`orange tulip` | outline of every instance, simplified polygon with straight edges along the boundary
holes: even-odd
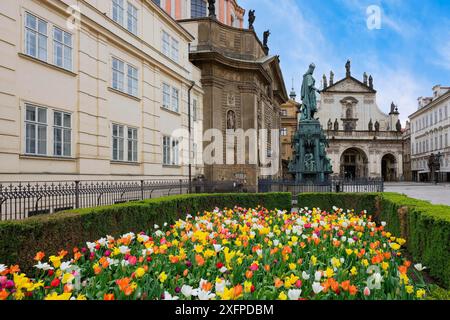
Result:
[[[245,275],[247,279],[251,279],[253,276],[253,272],[251,270],[247,270],[245,274]]]
[[[281,288],[279,287],[283,286],[284,283],[283,282],[281,279],[277,278],[276,280],[275,278],[275,287],[277,288]]]
[[[270,271],[270,265],[265,265],[264,268],[265,271],[268,272]]]
[[[407,260],[402,264],[406,267],[409,268],[411,265],[411,261]]]
[[[349,291],[350,295],[356,295],[356,294],[358,291],[357,287],[353,285],[352,284],[349,288]]]
[[[343,282],[342,281],[341,286],[344,291],[348,291],[350,286],[350,281],[348,280]]]
[[[1,292],[0,290],[0,300],[6,300],[8,298],[9,294],[4,288]]]
[[[400,266],[398,269],[401,274],[406,274],[407,272],[407,267],[405,266]]]
[[[69,253],[65,250],[61,250],[58,254],[59,256],[63,258],[64,257]]]
[[[203,257],[199,254],[198,253],[195,257],[196,263],[197,261],[198,266],[203,266],[205,263],[205,261]]]
[[[15,273],[19,273],[20,272],[20,268],[19,265],[13,265],[15,266],[11,266],[9,270],[10,275],[11,274]]]
[[[185,269],[183,273],[183,276],[186,277],[188,275],[189,271],[188,269]]]
[[[36,261],[40,261],[45,257],[45,253],[41,251],[35,254],[37,255],[34,257],[35,262]]]
[[[74,255],[74,260],[77,261],[83,256],[80,252],[76,252]]]
[[[109,301],[115,300],[114,294],[112,293],[110,294],[104,294],[103,300],[108,301]]]

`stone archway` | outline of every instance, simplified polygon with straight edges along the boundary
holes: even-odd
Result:
[[[391,181],[396,181],[397,179],[397,160],[395,156],[390,153],[384,155],[381,162],[381,170],[383,179],[388,182]]]
[[[340,161],[340,175],[345,178],[349,179],[362,178],[366,178],[369,176],[368,167],[369,162],[366,153],[362,150],[358,148],[349,148],[342,153]]]

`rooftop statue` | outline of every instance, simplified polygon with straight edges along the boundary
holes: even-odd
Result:
[[[314,120],[314,115],[317,111],[316,92],[321,93],[315,86],[315,80],[313,77],[313,73],[315,69],[314,63],[311,63],[308,70],[303,77],[303,81],[301,90],[302,110],[302,120]]]
[[[350,77],[351,75],[351,64],[350,60],[347,60],[345,67],[346,69],[346,77]]]
[[[270,30],[268,30],[264,32],[263,35],[263,45],[266,46],[268,45],[268,39],[271,33],[270,34]]]
[[[254,26],[253,25],[256,18],[255,14],[255,10],[250,10],[249,13],[248,20],[249,24],[249,28],[250,30],[254,30]]]

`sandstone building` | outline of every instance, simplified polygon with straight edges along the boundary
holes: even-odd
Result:
[[[279,56],[268,55],[268,49],[259,39],[253,30],[237,28],[224,24],[216,19],[209,17],[184,20],[180,20],[181,25],[193,35],[195,39],[191,46],[190,59],[201,71],[201,81],[204,92],[203,109],[204,107],[203,124],[204,130],[213,129],[220,130],[225,137],[227,130],[243,129],[245,131],[251,129],[280,129],[280,105],[288,100],[280,65]],[[221,164],[205,165],[205,176],[211,180],[238,180],[245,184],[247,190],[255,190],[263,165],[259,162],[255,164],[237,164],[233,165]],[[282,166],[279,158],[279,142],[269,141],[267,148],[261,151],[269,158],[277,157],[277,166]],[[223,163],[226,163],[226,155],[231,149],[224,145]],[[245,158],[249,158],[249,143],[247,139]],[[275,154],[272,149],[272,143],[274,148],[278,148]],[[258,153],[262,147],[258,144]],[[279,168],[277,175],[282,174]]]
[[[0,2],[0,181],[54,180],[157,179],[177,179],[187,177],[188,172],[186,159],[190,143],[193,151],[201,145],[203,92],[201,86],[199,69],[189,61],[189,44],[195,38],[151,0],[89,0],[71,1],[8,0]],[[190,93],[193,121],[194,136],[190,142],[173,135],[179,128],[188,130],[188,97]],[[201,155],[199,151],[193,175],[202,174]],[[70,7],[74,3],[79,7]]]
[[[402,136],[398,108],[392,103],[390,113],[386,114],[379,109],[376,98],[377,93],[373,84],[373,78],[365,73],[361,82],[351,75],[350,60],[346,66],[346,76],[335,83],[334,74],[330,72],[330,78],[323,76],[324,87],[320,97],[321,101],[318,107],[318,116],[329,141],[329,146],[327,153],[332,161],[334,175],[349,178],[383,177],[387,181],[403,179],[403,171]]]
[[[281,150],[281,154],[283,173],[283,178],[288,179],[292,178],[292,175],[288,173],[288,168],[289,162],[293,159],[293,155],[292,140],[295,133],[298,127],[299,119],[298,115],[300,104],[296,100],[296,94],[293,88],[290,94],[290,99],[285,103],[280,106],[281,110],[281,125],[280,134]]]

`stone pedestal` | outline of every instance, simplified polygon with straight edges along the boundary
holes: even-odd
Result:
[[[317,120],[300,120],[297,130],[293,138],[293,142],[294,152],[293,159],[289,166],[289,172],[294,174],[296,182],[304,182],[308,181],[321,182],[325,181],[332,172],[331,163],[330,159],[326,155],[326,148],[328,144],[326,137],[323,132],[320,122]]]

